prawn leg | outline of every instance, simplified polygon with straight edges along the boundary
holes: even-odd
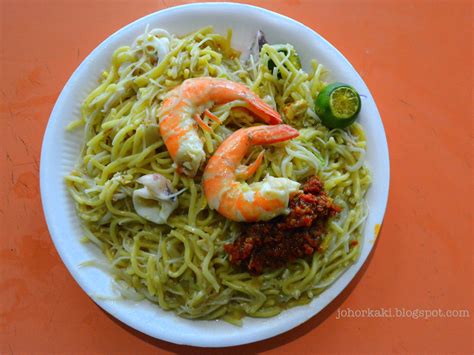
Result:
[[[237,178],[244,180],[246,180],[255,174],[256,172],[260,166],[263,160],[264,155],[264,151],[261,151],[254,162],[246,166],[241,165],[237,170]]]
[[[213,114],[212,114],[207,108],[204,112],[205,115],[209,117],[209,118],[217,123],[222,124],[222,122],[217,116]]]
[[[212,128],[204,122],[198,114],[195,114],[193,117],[194,119],[200,127],[204,130],[208,132],[212,132]]]

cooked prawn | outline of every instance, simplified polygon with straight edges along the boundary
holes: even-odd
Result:
[[[241,100],[245,101],[247,109],[261,121],[268,124],[278,124],[282,122],[280,115],[249,89],[245,85],[227,80],[207,77],[186,79],[180,86],[172,90],[163,102],[158,114],[160,131],[168,150],[180,173],[193,177],[206,159],[203,147],[203,143],[199,137],[197,127],[198,125],[207,130],[210,129],[199,116],[204,112],[212,120],[219,122],[221,121],[207,110],[216,104],[222,104],[236,100]]]
[[[203,176],[203,188],[210,208],[215,209],[226,218],[236,221],[254,222],[268,220],[278,215],[287,213],[290,195],[298,190],[300,184],[290,179],[267,176],[262,181],[249,184],[236,180],[240,177],[247,178],[256,170],[256,166],[252,165],[243,170],[240,163],[251,147],[255,146],[275,143],[289,140],[300,135],[297,130],[287,125],[276,125],[274,126],[257,126],[239,129],[227,138],[218,148],[206,165]],[[257,158],[257,165],[262,157]]]

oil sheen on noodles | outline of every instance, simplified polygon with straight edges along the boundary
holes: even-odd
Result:
[[[345,130],[329,130],[321,125],[313,110],[314,99],[324,86],[325,67],[313,60],[310,74],[294,67],[290,61],[270,46],[265,45],[258,60],[251,58],[243,65],[239,58],[239,53],[231,47],[231,31],[225,36],[214,33],[210,26],[181,38],[161,30],[148,30],[130,47],[120,47],[112,56],[110,69],[102,74],[97,88],[92,91],[83,103],[81,119],[72,123],[68,129],[84,128],[85,140],[77,167],[65,179],[84,228],[84,242],[92,242],[104,253],[109,263],[89,262],[85,264],[104,268],[113,273],[121,296],[137,300],[145,298],[186,318],[201,319],[221,319],[239,325],[243,316],[272,317],[290,307],[305,304],[322,292],[358,258],[361,245],[361,231],[368,212],[364,197],[371,180],[368,170],[363,163],[366,146],[364,133],[360,125],[354,124]],[[303,182],[307,177],[317,174],[322,178],[326,191],[343,210],[330,222],[320,250],[312,258],[296,260],[284,268],[254,276],[231,265],[223,248],[224,244],[233,242],[239,232],[238,224],[228,220],[209,208],[202,190],[200,174],[194,179],[178,174],[160,136],[156,119],[159,106],[168,92],[186,79],[201,76],[219,77],[243,83],[280,112],[285,122],[300,130],[298,139],[266,148],[263,163],[249,182],[260,180],[267,174]],[[179,197],[179,206],[170,217],[167,225],[157,225],[138,216],[133,208],[132,192],[142,186],[136,182],[139,176],[157,172],[169,179],[177,190],[185,190]],[[224,124],[204,119],[214,132],[201,131],[208,158],[229,134],[240,127],[255,125],[251,116],[238,107],[246,107],[244,102],[235,101],[210,109]],[[271,58],[277,69],[270,72],[267,64]],[[247,159],[253,160],[262,148],[257,148]]]

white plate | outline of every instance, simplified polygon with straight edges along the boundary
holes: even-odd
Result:
[[[329,43],[311,29],[287,17],[256,7],[238,4],[222,3],[208,3],[181,6],[159,11],[133,22],[112,35],[96,48],[81,64],[73,74],[62,91],[51,114],[44,138],[41,159],[41,195],[47,224],[54,243],[63,261],[77,282],[99,306],[126,324],[153,337],[179,344],[212,347],[230,346],[253,342],[271,337],[289,330],[309,319],[331,302],[347,285],[364,263],[373,246],[375,225],[382,223],[387,201],[389,184],[389,160],[387,144],[383,126],[374,101],[366,85],[350,63]],[[300,55],[304,69],[309,70],[310,59],[315,58],[329,68],[332,79],[349,83],[355,87],[364,98],[359,122],[364,126],[367,135],[368,147],[367,161],[373,176],[373,183],[367,195],[370,212],[365,228],[363,249],[359,261],[353,265],[326,291],[307,305],[290,309],[273,318],[265,319],[246,318],[242,327],[237,327],[221,321],[193,321],[180,318],[171,312],[166,312],[147,301],[140,302],[104,300],[99,297],[116,295],[111,288],[112,276],[95,268],[81,268],[78,264],[91,259],[106,259],[92,244],[80,244],[81,231],[79,220],[65,186],[64,177],[70,172],[78,158],[82,134],[78,131],[71,133],[65,132],[65,127],[80,116],[80,104],[86,96],[97,84],[100,73],[108,67],[113,50],[123,45],[130,45],[137,36],[143,33],[148,24],[150,28],[159,27],[181,35],[211,24],[219,33],[225,33],[230,26],[233,30],[233,46],[242,50],[247,49],[257,29],[262,29],[270,43],[292,43]]]

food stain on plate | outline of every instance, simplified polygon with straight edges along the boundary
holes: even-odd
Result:
[[[371,239],[371,243],[374,244],[375,244],[376,241],[379,233],[380,232],[381,224],[375,224],[374,229],[374,237],[372,241]]]

